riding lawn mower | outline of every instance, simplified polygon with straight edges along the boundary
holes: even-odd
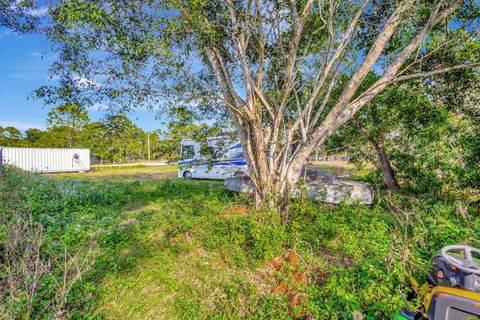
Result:
[[[421,319],[444,320],[467,320],[480,319],[480,260],[474,257],[474,255],[480,256],[480,250],[469,246],[461,245],[450,245],[444,247],[440,252],[433,257],[428,280],[432,287],[431,291],[425,296],[423,306],[417,310],[410,310],[407,304],[395,314],[394,320],[414,320]]]

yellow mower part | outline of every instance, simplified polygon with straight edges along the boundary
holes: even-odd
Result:
[[[438,292],[448,294],[450,294],[470,299],[475,301],[479,301],[479,308],[480,306],[480,293],[465,290],[461,289],[441,286],[435,286],[425,297],[424,302],[425,310],[429,310],[431,301],[434,294]]]

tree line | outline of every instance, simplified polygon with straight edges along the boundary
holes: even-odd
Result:
[[[46,131],[35,128],[26,129],[24,133],[14,127],[0,127],[0,146],[9,147],[69,148],[88,148],[91,152],[91,158],[94,163],[117,163],[148,159],[148,148],[150,145],[150,159],[155,160],[159,159],[168,160],[178,158],[179,143],[182,137],[177,134],[169,134],[159,129],[152,132],[146,132],[133,123],[128,117],[122,114],[106,115],[102,121],[90,121],[86,110],[76,105],[62,105],[51,110],[48,115]]]

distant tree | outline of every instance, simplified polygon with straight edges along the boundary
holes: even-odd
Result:
[[[10,126],[5,128],[4,127],[4,132],[8,138],[12,140],[13,141],[20,140],[22,137],[22,135],[20,131],[14,127]]]
[[[3,133],[8,142],[9,146],[22,146],[19,144],[21,144],[23,137],[20,131],[14,127],[10,126],[5,128]]]
[[[151,159],[172,159],[178,157],[176,144],[172,141],[165,138],[163,130],[158,129],[149,133],[150,145]]]
[[[104,123],[107,130],[105,137],[109,145],[108,153],[111,161],[113,162],[137,159],[145,159],[145,133],[139,128],[128,118],[124,115],[111,115],[107,116]]]
[[[23,147],[28,146],[28,142],[24,137],[20,130],[12,126],[6,127],[4,128],[0,126],[0,146],[11,147]]]
[[[0,128],[0,146],[8,146],[8,139],[5,134],[5,130],[1,125]]]
[[[48,114],[48,118],[47,120],[50,127],[57,127],[57,131],[61,131],[63,130],[66,135],[65,137],[68,141],[68,147],[72,147],[76,146],[76,141],[79,137],[80,132],[84,125],[88,123],[89,119],[88,114],[85,109],[76,104],[66,104],[53,108]]]
[[[62,126],[49,126],[46,131],[44,135],[40,136],[40,138],[36,144],[38,147],[61,148],[70,148],[70,141],[69,136],[70,132],[68,127]]]
[[[93,122],[84,126],[82,132],[82,147],[90,149],[92,160],[103,164],[103,161],[109,158],[109,153],[108,151],[110,148],[107,131],[108,131],[107,127],[104,123],[100,122]]]
[[[43,135],[47,134],[46,133],[39,129],[35,128],[30,128],[25,131],[25,139],[28,143],[28,144],[32,146],[36,146],[37,144],[37,142],[41,141]]]
[[[187,108],[181,107],[171,108],[169,112],[169,120],[166,126],[165,130],[156,130],[160,141],[160,146],[165,157],[171,159],[178,158],[180,153],[180,145],[182,140],[187,139],[192,139],[198,141],[204,154],[209,152],[206,143],[206,139],[221,133],[232,132],[232,127],[230,121],[225,118],[220,123],[212,121],[208,124],[202,120],[202,117],[196,112]]]
[[[178,159],[179,157],[179,145],[176,141],[168,139],[162,139],[157,133],[154,134],[158,137],[155,141],[154,146],[152,150],[154,155],[154,158],[160,158],[169,160],[174,159]]]

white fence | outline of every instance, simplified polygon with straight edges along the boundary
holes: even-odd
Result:
[[[88,149],[45,148],[20,148],[0,147],[0,168],[5,165],[10,165],[27,171],[36,172],[52,173],[57,172],[69,172],[90,171],[90,150]]]

